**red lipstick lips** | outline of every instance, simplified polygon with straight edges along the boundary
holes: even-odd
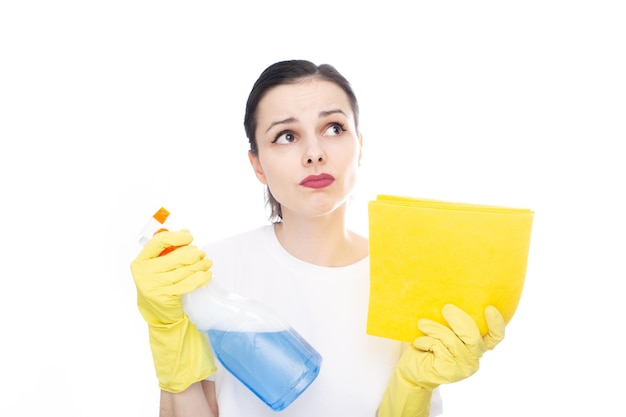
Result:
[[[333,183],[335,179],[332,175],[323,173],[318,175],[312,175],[308,176],[301,181],[300,185],[308,188],[312,188],[317,189],[326,187]]]

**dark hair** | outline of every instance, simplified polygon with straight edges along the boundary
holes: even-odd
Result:
[[[331,65],[327,64],[316,65],[308,60],[288,60],[272,64],[263,71],[253,86],[247,101],[244,120],[244,128],[249,141],[250,151],[253,155],[258,156],[258,150],[256,136],[258,109],[259,103],[268,91],[275,87],[286,84],[292,84],[307,78],[319,79],[334,83],[342,89],[348,97],[354,116],[355,126],[358,132],[359,108],[357,98],[348,80]],[[271,207],[270,221],[277,222],[282,221],[282,212],[280,204],[272,195],[268,187],[266,191],[267,204]]]

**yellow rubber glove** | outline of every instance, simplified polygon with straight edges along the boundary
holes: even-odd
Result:
[[[205,258],[205,253],[194,246],[189,245],[193,239],[188,230],[177,232],[162,232],[155,235],[147,244],[131,264],[131,270],[137,290],[137,302],[141,314],[148,324],[151,350],[158,380],[161,389],[174,393],[183,391],[192,384],[209,376],[216,371],[214,359],[206,337],[197,331],[183,311],[181,296],[208,283],[212,276],[210,271],[211,261]],[[163,256],[158,255],[165,249],[173,246],[181,246],[175,250]]]
[[[403,354],[385,391],[377,417],[429,417],[432,390],[441,384],[455,382],[469,377],[479,369],[479,360],[487,350],[493,349],[504,337],[505,329],[505,322],[500,312],[493,306],[488,306],[485,310],[485,316],[488,328],[488,332],[483,338],[475,321],[464,311],[452,304],[448,304],[442,309],[443,316],[450,327],[427,319],[420,319],[417,326],[426,336],[418,337]]]

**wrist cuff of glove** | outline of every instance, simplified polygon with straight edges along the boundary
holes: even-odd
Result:
[[[206,336],[198,332],[194,325],[189,321],[189,317],[185,316],[176,322],[168,325],[149,325],[150,344],[156,373],[161,389],[175,393],[182,392],[194,383],[207,378],[216,371],[215,361]]]
[[[380,417],[428,417],[430,413],[430,407],[432,395],[432,390],[428,389],[412,384],[402,377],[396,369],[387,387],[380,405],[377,416]]]

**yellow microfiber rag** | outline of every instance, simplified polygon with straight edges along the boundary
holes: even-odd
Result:
[[[445,324],[441,311],[445,304],[455,304],[468,313],[478,324],[483,336],[488,331],[483,312],[486,306],[493,305],[500,311],[507,323],[511,320],[520,300],[525,279],[534,211],[524,209],[380,195],[369,203],[369,225],[371,286],[367,328],[367,334],[410,342],[423,335],[416,327],[417,319],[426,318]]]

